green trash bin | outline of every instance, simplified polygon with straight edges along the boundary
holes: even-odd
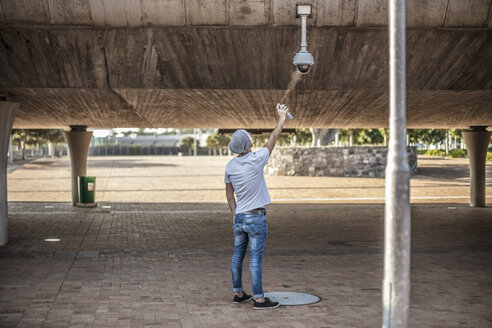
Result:
[[[95,187],[96,177],[80,176],[78,176],[78,193],[79,203],[84,204],[93,204],[95,200]]]

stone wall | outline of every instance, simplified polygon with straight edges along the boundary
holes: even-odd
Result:
[[[290,176],[323,176],[346,177],[384,177],[385,171],[387,152],[387,147],[379,147],[375,146],[363,147],[279,147],[274,150],[267,167],[267,172],[269,175]],[[417,173],[417,152],[415,147],[408,147],[409,162],[412,175]]]

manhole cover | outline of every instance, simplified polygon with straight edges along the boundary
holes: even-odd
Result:
[[[319,297],[311,294],[292,292],[271,292],[266,294],[263,296],[270,298],[272,301],[281,303],[279,305],[304,305],[316,303],[320,301]]]

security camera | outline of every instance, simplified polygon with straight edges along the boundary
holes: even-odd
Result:
[[[301,64],[296,66],[297,69],[300,73],[305,74],[309,72],[311,65],[305,64]]]
[[[300,17],[302,22],[301,31],[301,50],[296,54],[294,58],[293,63],[296,67],[296,68],[300,73],[305,74],[309,72],[311,67],[314,63],[313,57],[307,50],[306,31],[307,19],[311,14],[311,5],[297,5],[297,17]]]
[[[295,55],[293,62],[297,69],[300,73],[305,74],[309,72],[311,67],[314,63],[313,56],[308,52],[303,52],[301,51]]]

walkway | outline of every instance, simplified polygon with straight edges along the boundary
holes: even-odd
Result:
[[[300,200],[269,205],[269,235],[264,260],[264,291],[291,291],[313,293],[323,298],[320,303],[307,306],[283,307],[270,311],[254,311],[249,304],[231,305],[230,260],[232,253],[231,216],[225,203],[219,167],[225,159],[128,158],[123,161],[105,158],[90,160],[90,172],[98,177],[98,198],[101,203],[97,209],[72,208],[69,204],[67,168],[65,160],[31,162],[9,174],[10,244],[0,249],[0,327],[7,327],[225,327],[358,327],[379,327],[381,320],[381,283],[383,276],[384,205],[379,201],[345,200],[307,203]],[[492,238],[492,208],[469,208],[465,200],[449,198],[435,204],[436,199],[421,199],[412,206],[412,288],[411,327],[492,327]],[[320,198],[380,196],[384,194],[384,179],[289,178],[273,177],[268,180],[273,198]],[[414,197],[466,195],[467,185],[461,172],[449,173],[436,177],[420,175],[412,180]],[[243,284],[247,291],[251,290],[246,258]],[[45,242],[45,238],[59,238],[60,242]],[[44,188],[50,193],[32,192]]]

